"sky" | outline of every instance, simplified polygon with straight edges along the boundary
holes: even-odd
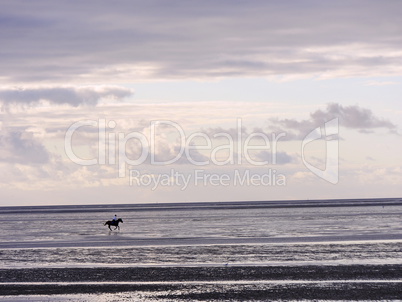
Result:
[[[0,2],[0,206],[26,205],[91,204],[330,199],[402,197],[402,100],[402,2],[389,0],[381,1],[239,1],[175,1],[7,1]]]

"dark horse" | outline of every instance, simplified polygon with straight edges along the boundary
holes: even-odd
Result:
[[[115,226],[115,229],[113,230],[119,229],[120,231],[119,222],[123,223],[123,220],[120,218],[115,221],[111,220],[113,221],[105,221],[107,222],[103,225],[108,225],[109,228],[112,232],[111,226]]]

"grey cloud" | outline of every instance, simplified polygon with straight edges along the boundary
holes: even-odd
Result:
[[[233,128],[226,129],[221,127],[212,128],[212,127],[209,128],[205,130],[202,130],[202,132],[212,139],[213,138],[225,140],[229,139],[228,138],[222,134],[228,135],[231,139],[235,140],[239,140],[239,135],[243,136],[247,136],[249,135],[248,131],[246,127],[242,126],[241,129]]]
[[[287,153],[286,152],[278,151],[273,154],[271,153],[273,152],[265,151],[261,151],[255,155],[258,159],[258,161],[266,161],[270,163],[282,165],[294,162],[297,160],[293,157]],[[275,160],[275,163],[272,161]]]
[[[380,128],[395,129],[397,126],[388,121],[374,116],[371,110],[357,106],[347,106],[345,107],[339,104],[333,103],[328,105],[326,111],[318,110],[310,115],[314,122],[319,124],[329,120],[337,117],[341,120],[342,126],[349,128],[361,129],[368,130],[366,129]]]
[[[148,156],[146,163],[151,164],[151,156],[155,162],[159,163],[163,163],[168,162],[174,159],[179,155],[181,151],[181,147],[177,145],[173,146],[167,146]],[[209,162],[210,158],[202,154],[196,149],[184,149],[182,155],[177,158],[173,163],[174,164],[185,165],[189,164],[191,165]],[[140,156],[138,151],[134,156],[137,158]]]
[[[194,163],[205,163],[209,161],[210,163],[210,158],[200,153],[197,149],[194,149],[188,150],[188,148],[178,160],[177,163],[180,164],[190,164],[194,165]],[[181,148],[177,147],[175,149],[175,153],[178,154]]]
[[[282,140],[299,140],[304,139],[306,135],[318,127],[322,127],[327,122],[335,118],[339,118],[339,126],[351,129],[355,129],[364,134],[368,134],[373,133],[375,129],[382,128],[387,129],[390,133],[397,134],[397,126],[391,122],[382,118],[375,116],[371,110],[357,106],[345,106],[335,103],[329,103],[325,110],[317,110],[311,113],[309,119],[302,120],[294,119],[288,119],[270,118],[269,125],[266,129],[259,128],[255,128],[251,131],[242,125],[241,134],[243,139],[253,133],[258,133],[264,135],[270,140],[275,132],[278,136],[281,133],[287,134],[279,139]],[[211,138],[220,133],[224,133],[228,135],[234,140],[238,140],[238,129],[233,128],[225,129],[221,127],[209,128],[202,131]],[[218,138],[225,140],[222,136]]]
[[[367,134],[372,133],[372,129],[383,128],[387,129],[391,132],[395,132],[396,126],[391,122],[375,116],[371,110],[357,106],[344,106],[335,103],[327,104],[326,110],[317,110],[310,114],[310,119],[306,120],[286,119],[270,119],[270,130],[277,132],[286,132],[286,136],[285,139],[289,140],[298,139],[302,139],[309,133],[318,127],[322,127],[327,122],[335,118],[339,118],[339,125],[342,127],[359,130],[359,132]]]
[[[43,164],[48,162],[50,157],[48,152],[44,146],[38,141],[33,137],[32,133],[24,131],[11,131],[3,129],[0,138],[0,161],[4,162],[26,164]]]
[[[36,88],[32,88],[20,89],[16,88],[12,89],[0,89],[0,100],[4,105],[11,104],[34,104],[42,100],[45,100],[55,104],[68,104],[73,106],[77,106],[82,104],[91,105],[95,105],[101,98],[123,98],[131,95],[132,91],[126,88],[113,86],[107,87],[58,87]]]
[[[374,66],[377,74],[401,73],[402,58],[398,53],[402,46],[402,20],[402,4],[397,1],[290,1],[168,1],[120,1],[116,3],[108,1],[87,1],[78,3],[70,1],[21,1],[15,0],[3,5],[0,14],[0,38],[2,45],[0,52],[0,78],[5,82],[54,82],[107,80],[111,82],[122,79],[130,81],[152,77],[156,78],[248,76],[259,76],[281,74],[317,74],[333,72],[362,75],[373,72]]]

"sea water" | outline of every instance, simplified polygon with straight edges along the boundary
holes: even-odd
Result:
[[[121,266],[234,265],[262,265],[335,264],[385,264],[402,263],[402,201],[398,199],[358,200],[251,202],[152,204],[130,205],[87,205],[20,207],[0,207],[3,220],[2,231],[0,235],[0,268],[34,267]],[[119,229],[110,230],[103,223],[113,218],[115,214],[123,219]]]

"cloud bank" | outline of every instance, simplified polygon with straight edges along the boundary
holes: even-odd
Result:
[[[152,79],[205,78],[214,78],[244,76],[299,76],[342,77],[376,75],[398,75],[402,74],[401,3],[397,1],[318,1],[312,0],[285,2],[255,0],[251,1],[161,1],[121,1],[117,4],[109,1],[90,1],[80,2],[43,0],[33,2],[16,0],[3,5],[0,14],[0,38],[2,45],[0,52],[0,78],[3,83],[90,83],[104,81],[115,83]]]

